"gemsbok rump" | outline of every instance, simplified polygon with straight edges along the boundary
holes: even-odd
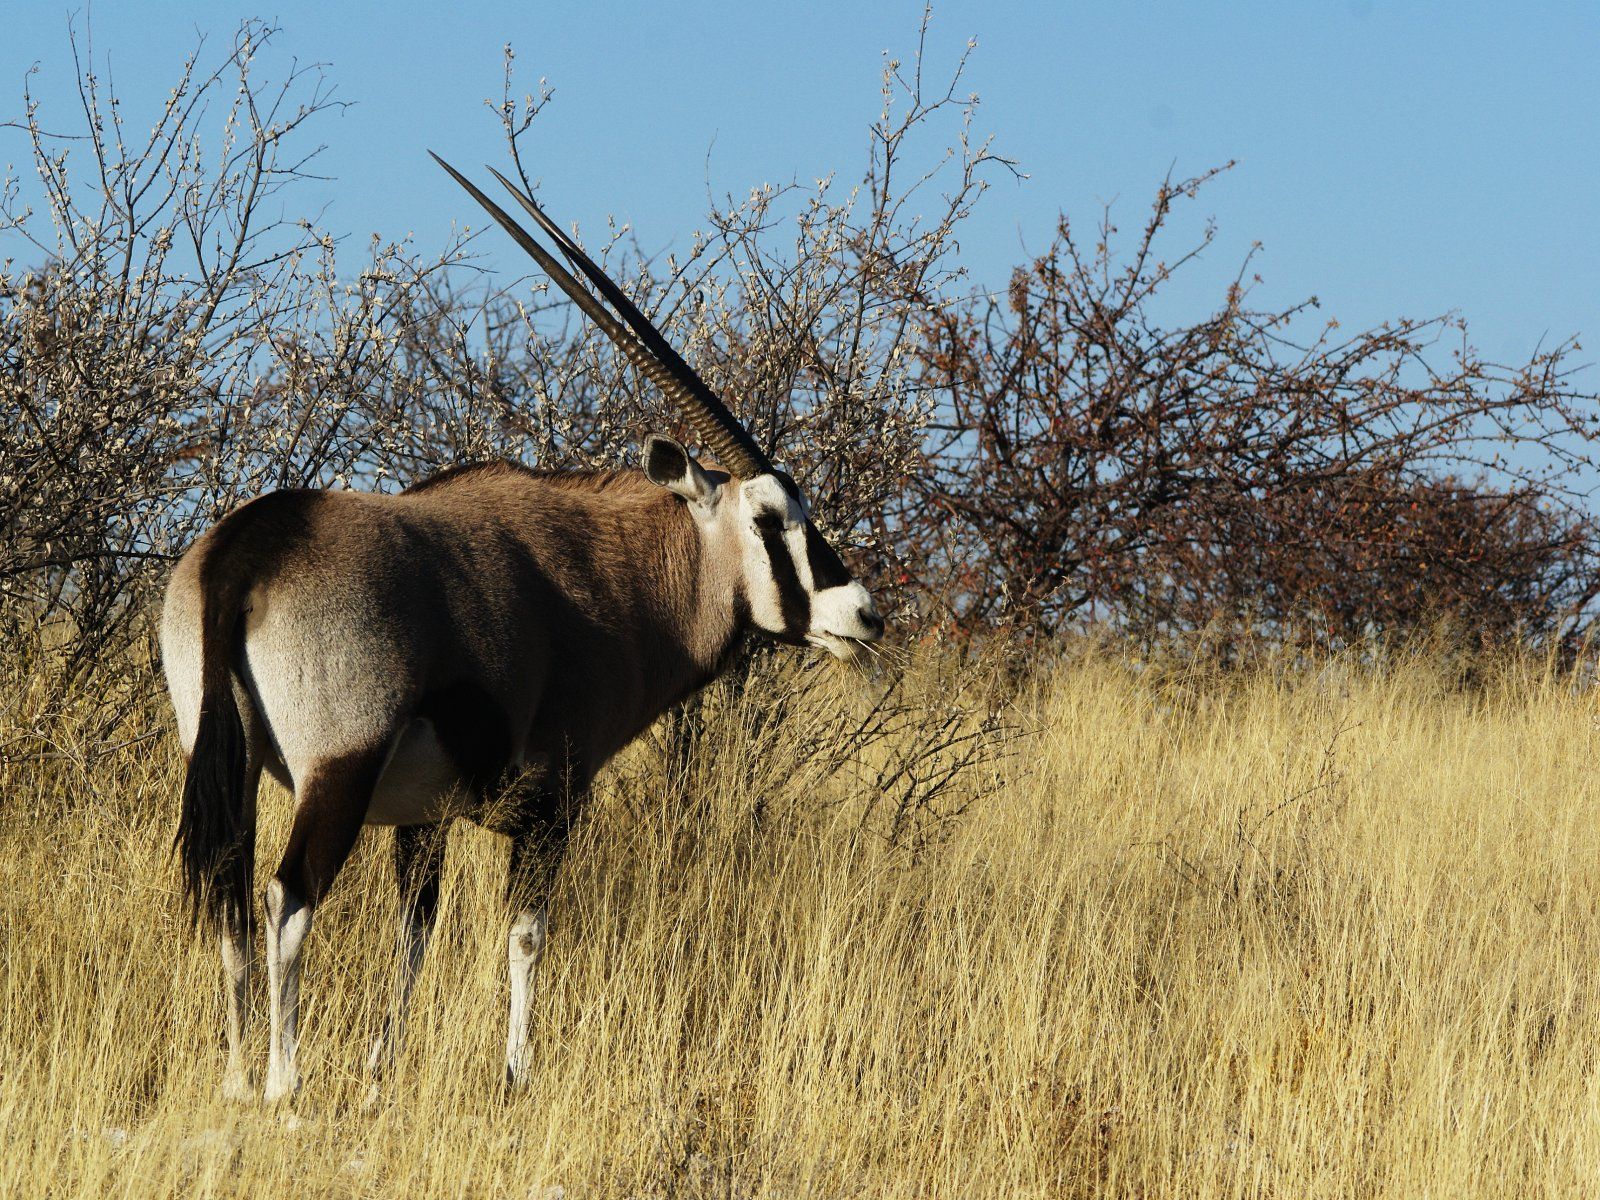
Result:
[[[664,712],[716,677],[751,630],[851,658],[885,628],[872,599],[811,522],[797,490],[639,310],[522,190],[494,174],[610,309],[468,179],[438,161],[683,412],[721,469],[701,465],[679,442],[654,434],[645,439],[642,471],[544,472],[505,462],[452,468],[397,495],[290,489],[255,498],[218,523],[182,556],[167,587],[160,635],[164,667],[188,764],[176,841],[187,895],[196,915],[219,934],[227,993],[228,1095],[251,1094],[243,1046],[248,1011],[257,784],[264,769],[293,792],[294,812],[286,849],[264,896],[271,1050],[263,1095],[271,1102],[296,1092],[300,959],[314,914],[365,824],[393,826],[402,951],[393,1003],[369,1062],[376,1078],[391,1064],[434,917],[447,822],[462,815],[509,835],[509,1012],[504,1069],[512,1085],[525,1074],[531,973],[545,943],[550,888],[570,827],[597,770]]]

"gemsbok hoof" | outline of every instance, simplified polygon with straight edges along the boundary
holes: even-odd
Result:
[[[301,1082],[297,1073],[275,1076],[269,1075],[263,1094],[263,1101],[268,1105],[276,1105],[291,1102],[300,1090]]]
[[[253,1081],[248,1071],[238,1071],[230,1070],[225,1074],[221,1089],[221,1095],[227,1101],[234,1103],[249,1103],[254,1101],[256,1093]]]

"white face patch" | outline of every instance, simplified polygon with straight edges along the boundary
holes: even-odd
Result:
[[[862,643],[878,640],[884,626],[866,589],[850,577],[841,562],[810,522],[803,500],[774,476],[761,476],[741,484],[742,516],[746,563],[746,583],[755,622],[767,630],[803,639],[841,658],[854,658]],[[757,595],[766,603],[758,608]]]
[[[741,482],[736,517],[743,560],[743,579],[753,622],[761,629],[781,635],[801,637],[809,627],[809,595],[813,589],[805,544],[805,516],[799,504],[773,475],[765,475]]]
[[[883,625],[870,594],[860,582],[852,581],[847,584],[823,590],[815,595],[812,602],[812,626],[808,639],[843,660],[858,656],[860,643],[876,641],[883,635]]]
[[[788,478],[777,474],[760,475],[736,483],[712,484],[680,444],[656,437],[647,443],[646,472],[653,481],[686,498],[705,527],[730,522],[739,548],[741,575],[751,621],[757,628],[791,642],[808,642],[844,659],[856,657],[863,644],[882,637],[883,623],[867,590],[857,582],[811,522],[805,502]]]

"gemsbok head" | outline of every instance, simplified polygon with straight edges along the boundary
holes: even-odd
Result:
[[[524,1074],[532,971],[544,945],[552,879],[595,772],[670,707],[716,678],[751,631],[850,658],[885,630],[871,597],[812,523],[798,490],[620,289],[519,188],[495,174],[593,292],[477,187],[438,160],[684,415],[716,462],[703,464],[671,437],[645,437],[642,471],[537,472],[506,461],[452,468],[397,495],[291,489],[259,497],[222,519],[182,556],[167,587],[160,633],[164,667],[188,764],[176,837],[187,895],[196,915],[218,933],[227,989],[228,1095],[252,1094],[242,1047],[248,1011],[257,784],[264,769],[294,794],[288,845],[264,895],[271,1049],[263,1094],[271,1102],[296,1092],[300,959],[313,916],[365,824],[393,826],[402,952],[393,1005],[369,1059],[375,1082],[389,1067],[401,1039],[405,1009],[433,922],[447,823],[458,815],[489,825],[512,841],[508,884],[510,1004],[504,1067],[512,1085]]]

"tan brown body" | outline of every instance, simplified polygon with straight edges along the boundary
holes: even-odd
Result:
[[[725,555],[708,554],[684,501],[635,472],[539,474],[505,463],[457,470],[397,497],[345,492],[282,492],[245,505],[198,541],[173,572],[163,623],[163,647],[185,749],[192,747],[200,707],[203,610],[208,593],[238,614],[231,655],[254,758],[290,787],[325,763],[372,750],[388,756],[418,723],[430,724],[464,784],[481,791],[505,774],[549,760],[562,763],[577,787],[667,708],[712,678],[742,632],[740,579]],[[381,823],[405,824],[428,819],[385,810],[382,792],[409,788],[390,762],[377,788]]]

